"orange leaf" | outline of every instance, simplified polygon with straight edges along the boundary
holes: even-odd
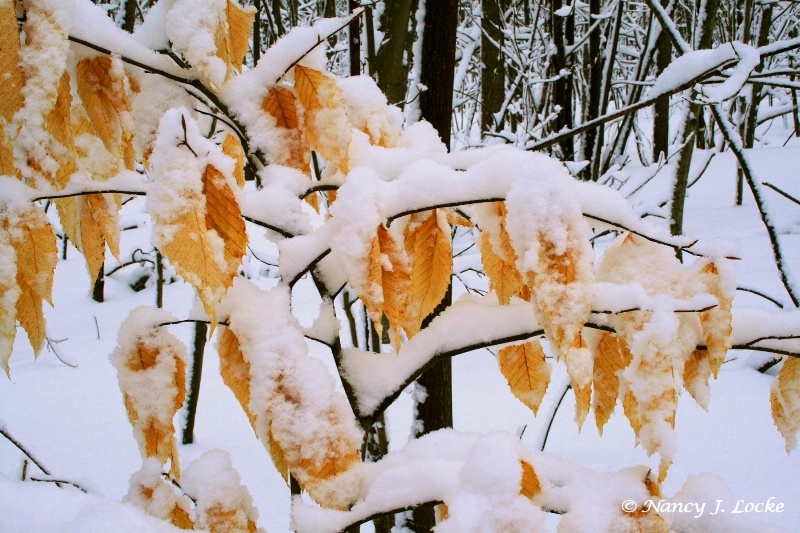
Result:
[[[604,427],[614,410],[619,393],[620,381],[617,373],[625,368],[631,362],[631,356],[626,342],[620,336],[607,332],[602,332],[595,353],[593,381],[594,385],[594,398],[593,405],[597,427],[601,435]]]
[[[208,165],[203,176],[203,192],[206,202],[206,226],[208,230],[216,231],[224,243],[224,254],[227,265],[227,276],[231,278],[236,276],[243,256],[246,254],[247,238],[245,223],[241,216],[241,211],[235,197],[231,186],[224,175],[211,165]]]
[[[298,98],[305,110],[305,121],[306,135],[312,148],[326,160],[347,174],[349,163],[349,156],[348,152],[351,138],[351,126],[347,117],[346,104],[341,89],[334,79],[321,72],[298,65],[294,67],[295,77],[295,89]]]
[[[409,334],[418,332],[422,323],[434,310],[445,296],[450,283],[453,263],[450,227],[442,210],[413,214],[406,229],[406,250],[412,259],[411,280],[411,307],[408,324],[410,329]]]
[[[532,466],[525,460],[520,461],[522,468],[522,474],[520,495],[531,499],[541,492],[541,484]]]
[[[360,295],[368,311],[378,330],[382,331],[381,320],[384,312],[395,331],[405,325],[411,287],[411,270],[408,259],[403,248],[389,231],[381,224],[377,229],[377,233],[373,240],[369,257],[367,284],[366,289]]]
[[[233,175],[240,189],[245,188],[245,173],[246,157],[241,143],[238,137],[232,134],[227,134],[222,145],[222,152],[233,159],[236,163]]]
[[[800,430],[800,358],[792,357],[786,357],[777,379],[773,383],[771,387],[770,400],[773,419],[775,424],[785,440],[787,453],[797,446],[797,435]]]
[[[276,120],[278,131],[282,139],[283,149],[271,155],[277,163],[297,169],[308,174],[310,167],[310,150],[303,130],[300,126],[297,113],[297,99],[289,88],[275,86],[269,89],[267,95],[262,103],[262,109]]]
[[[537,339],[524,344],[508,346],[500,349],[498,356],[498,362],[502,373],[506,378],[513,394],[518,399],[536,414],[549,384],[552,367],[546,360],[541,345]]]
[[[2,98],[0,102],[0,175],[14,176],[18,174],[14,166],[14,158],[11,146],[6,143],[5,134],[5,127],[12,119],[17,110],[22,107],[24,102],[21,91],[24,84],[24,77],[19,65],[20,42],[14,2],[5,1],[0,4],[0,94]]]

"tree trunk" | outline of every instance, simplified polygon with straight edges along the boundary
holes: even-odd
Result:
[[[412,18],[412,13],[416,12],[417,0],[386,0],[385,7],[380,19],[380,29],[384,33],[384,37],[376,54],[374,67],[377,78],[377,85],[386,96],[389,104],[398,104],[404,101],[406,97],[409,66],[410,61],[404,61],[404,56],[411,40],[409,28]]]
[[[689,170],[693,153],[694,143],[691,138],[692,134],[697,132],[698,119],[703,111],[702,105],[691,103],[686,117],[682,137],[683,146],[680,150],[678,157],[671,207],[671,214],[670,229],[673,236],[682,234],[684,207],[687,191]],[[699,40],[699,49],[710,49],[713,41],[713,29],[716,23],[716,18],[720,0],[707,0],[705,5],[706,11]],[[690,101],[696,101],[696,94],[693,90]]]
[[[261,47],[261,0],[254,0],[254,6],[256,11],[253,23],[252,41],[253,63],[254,67],[260,59]]]
[[[136,0],[125,0],[125,11],[123,21],[123,29],[131,34],[133,32],[135,25],[137,10]]]
[[[102,265],[93,286],[92,294],[92,298],[97,302],[103,303],[104,299],[104,265]]]
[[[182,435],[182,444],[190,444],[194,442],[194,436],[193,434],[196,416],[201,381],[204,351],[208,327],[205,322],[196,322],[195,327],[190,386],[186,397],[187,409],[186,419]]]
[[[653,161],[657,161],[663,155],[665,161],[668,155],[669,143],[669,98],[664,98],[654,103],[653,136]],[[656,41],[656,49],[655,76],[659,76],[670,63],[672,50],[671,42],[666,33],[662,31]],[[662,0],[662,6],[668,1]]]
[[[360,27],[359,18],[354,18],[350,23],[348,29],[349,61],[350,67],[349,71],[351,76],[357,76],[361,74],[361,50]],[[357,0],[348,0],[348,8],[350,13],[359,6]]]
[[[554,128],[556,132],[572,128],[573,119],[572,108],[572,77],[566,74],[567,66],[565,45],[570,33],[574,36],[574,23],[570,26],[567,19],[574,20],[572,13],[566,17],[559,16],[555,14],[563,5],[562,0],[551,0],[551,17],[552,37],[555,49],[551,62],[551,71],[553,76],[559,76],[553,85],[553,103],[560,109],[554,121]],[[574,139],[570,137],[559,142],[561,160],[571,160],[574,155]],[[572,27],[573,31],[568,30]]]
[[[589,36],[588,45],[588,78],[589,82],[588,93],[588,102],[584,121],[587,122],[598,117],[600,112],[600,101],[602,90],[602,83],[603,63],[601,59],[601,29],[599,25]],[[597,129],[591,129],[584,134],[582,160],[591,160],[597,138]],[[601,10],[601,0],[589,0],[590,15],[599,15]],[[582,179],[591,179],[591,164],[582,171]],[[590,18],[589,27],[595,20]]]
[[[421,116],[432,124],[449,150],[451,128],[458,6],[457,0],[427,0],[422,42],[420,82],[428,88],[420,94],[420,106]],[[418,416],[422,426],[416,437],[441,429],[452,427],[452,381],[451,362],[449,358],[436,363],[422,375],[417,384],[427,390],[426,398],[418,404]],[[414,510],[409,527],[416,532],[430,532],[435,525],[435,512],[433,506],[425,506]],[[431,315],[423,321],[422,328],[427,327],[431,320],[449,306],[452,300],[452,284],[444,298]]]
[[[506,8],[506,0],[482,0],[482,10],[483,14],[481,40],[481,60],[483,67],[481,71],[481,133],[502,130],[502,118],[500,123],[496,123],[496,118],[502,107],[505,95],[505,70],[502,55],[502,47],[504,42],[503,25],[503,14]]]

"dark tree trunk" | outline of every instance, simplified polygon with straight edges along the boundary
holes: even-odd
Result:
[[[684,207],[687,191],[689,170],[693,153],[694,143],[690,136],[697,131],[698,119],[704,110],[700,104],[690,104],[682,137],[683,146],[680,151],[676,165],[676,174],[671,206],[671,213],[670,230],[673,235],[682,234]],[[707,0],[705,16],[699,41],[699,49],[710,49],[713,41],[713,30],[716,23],[716,18],[720,0]],[[693,90],[691,101],[696,101],[696,94]]]
[[[449,149],[451,128],[458,6],[457,0],[427,0],[422,45],[420,82],[428,88],[420,96],[420,109],[422,117],[431,123]],[[451,362],[449,358],[435,363],[417,382],[428,391],[425,400],[418,404],[418,416],[422,426],[419,436],[441,429],[452,427],[452,381]],[[425,506],[413,511],[410,527],[414,532],[430,532],[435,525],[435,514],[433,506]],[[434,317],[439,315],[452,302],[452,285],[444,298],[431,315],[422,322],[424,329]]]
[[[588,49],[589,72],[587,77],[589,81],[588,94],[588,104],[585,114],[585,121],[587,122],[598,117],[600,113],[600,101],[602,90],[602,83],[603,63],[601,59],[601,29],[599,25],[589,36]],[[591,129],[584,134],[583,145],[583,160],[591,160],[597,138],[597,129]],[[599,15],[601,10],[601,0],[590,0],[589,7],[591,15]],[[591,179],[591,164],[584,169],[582,175],[583,179]],[[590,18],[590,27],[593,22]]]
[[[351,76],[357,76],[361,74],[361,51],[360,28],[359,18],[355,18],[350,23],[348,29],[349,59]],[[348,8],[350,13],[360,5],[354,0],[348,0]]]
[[[205,322],[196,322],[195,327],[190,386],[188,391],[186,400],[187,406],[187,414],[182,436],[182,444],[190,444],[194,442],[194,430],[202,373],[204,351],[208,327]]]
[[[482,0],[482,10],[483,14],[481,40],[481,60],[483,67],[481,74],[481,130],[485,135],[485,132],[502,130],[502,119],[496,124],[496,118],[502,107],[505,95],[505,69],[501,51],[504,42],[503,25],[503,14],[506,8],[507,0]]]
[[[134,29],[136,18],[137,13],[137,9],[136,0],[125,0],[125,10],[123,22],[123,28],[126,32],[132,33]]]
[[[668,155],[669,143],[669,98],[664,98],[657,101],[654,105],[653,140],[653,160],[657,161],[662,153],[665,160]],[[659,76],[670,63],[672,50],[671,41],[663,30],[656,41],[656,50],[655,75]],[[662,0],[662,6],[666,1]]]
[[[104,299],[104,266],[101,266],[101,268],[94,283],[92,293],[92,298],[97,302],[103,303]]]
[[[570,75],[565,75],[567,67],[566,58],[566,44],[571,35],[574,39],[574,20],[572,14],[562,17],[555,14],[563,5],[562,0],[552,0],[551,7],[551,19],[552,35],[555,51],[551,60],[552,76],[559,76],[553,85],[553,103],[561,109],[554,121],[554,130],[558,131],[571,128],[573,123],[572,104],[572,79]],[[562,160],[571,160],[574,155],[574,139],[572,137],[563,140],[559,143]],[[571,25],[568,20],[573,21]]]
[[[256,9],[253,25],[252,49],[253,55],[253,67],[257,64],[260,59],[261,49],[261,0],[254,0],[254,6]]]
[[[389,103],[396,104],[403,102],[406,97],[409,64],[404,60],[404,56],[412,40],[409,26],[412,20],[412,13],[416,10],[417,0],[386,0],[384,11],[380,19],[380,28],[384,35],[383,41],[376,54],[374,67],[377,78],[377,84],[386,96]]]

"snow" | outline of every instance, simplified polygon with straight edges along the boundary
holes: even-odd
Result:
[[[658,405],[663,393],[672,391],[688,351],[706,341],[695,311],[722,307],[734,294],[733,266],[716,259],[737,255],[737,282],[786,300],[758,214],[749,199],[740,208],[731,205],[736,170],[729,152],[718,155],[687,201],[687,236],[671,237],[660,221],[648,222],[639,217],[660,176],[630,204],[623,197],[653,171],[633,163],[616,177],[633,176],[621,194],[601,185],[573,182],[565,166],[547,157],[500,146],[448,154],[431,125],[419,121],[400,133],[398,119],[366,77],[341,82],[354,131],[348,175],[327,173],[326,183],[341,186],[329,218],[313,215],[299,198],[311,183],[302,172],[273,163],[258,171],[264,188],[241,201],[244,215],[273,230],[248,229],[252,248],[259,257],[279,257],[281,280],[264,276],[259,268],[244,268],[249,280],[237,278],[220,313],[238,339],[254,381],[248,410],[254,414],[257,438],[233,395],[220,380],[215,343],[208,343],[195,444],[175,447],[186,464],[181,487],[198,502],[195,509],[200,526],[208,525],[216,502],[233,511],[240,523],[256,519],[270,531],[332,531],[373,514],[434,500],[446,503],[450,517],[438,525],[440,531],[628,530],[634,518],[620,511],[620,503],[630,498],[638,507],[655,498],[644,481],[659,463],[645,454],[656,452],[675,463],[662,487],[665,502],[695,506],[695,513],[662,512],[673,530],[769,531],[763,520],[793,528],[800,516],[794,504],[798,459],[783,453],[784,442],[769,420],[769,390],[775,375],[753,371],[773,355],[755,352],[762,347],[800,354],[798,310],[778,310],[765,300],[739,290],[733,313],[733,352],[708,391],[707,414],[687,394]],[[126,417],[123,395],[131,396],[136,412],[173,428],[173,414],[157,394],[174,392],[174,375],[192,337],[188,326],[154,326],[200,315],[193,291],[180,282],[166,285],[166,311],[134,307],[153,304],[153,284],[134,294],[122,275],[108,275],[103,305],[85,299],[86,274],[75,248],[60,240],[69,255],[57,268],[53,310],[45,308],[50,349],[79,368],[67,368],[47,351],[35,362],[22,334],[2,347],[15,352],[10,364],[16,381],[0,383],[3,428],[26,444],[53,472],[90,489],[86,496],[71,486],[19,481],[21,452],[0,438],[0,529],[6,531],[173,530],[120,500],[124,498],[164,518],[175,508],[193,507],[162,475],[161,459],[142,459]],[[601,327],[611,325],[628,338],[635,361],[622,375],[650,416],[639,435],[640,449],[620,411],[611,416],[601,440],[591,424],[580,433],[569,420],[574,403],[564,364],[554,364],[552,383],[538,418],[512,397],[491,350],[543,334],[542,299],[499,306],[495,296],[462,295],[468,282],[485,291],[487,281],[463,269],[454,284],[457,301],[398,351],[378,354],[345,347],[342,356],[345,383],[338,380],[330,348],[344,324],[341,307],[318,295],[307,273],[312,265],[331,295],[347,282],[363,294],[365,258],[380,222],[399,233],[411,211],[460,202],[484,231],[497,229],[484,211],[500,198],[508,198],[508,226],[522,272],[539,272],[543,240],[557,252],[578,255],[577,306],[565,304],[563,312]],[[153,219],[157,245],[169,236],[169,218],[192,206],[202,218],[198,175],[211,163],[229,176],[233,164],[204,133],[208,119],[195,119],[186,93],[151,75],[137,75],[142,91],[133,104],[141,154],[154,146],[152,183],[129,171],[101,184],[78,172],[62,192],[113,189],[149,194],[126,203],[121,217],[140,226],[122,234],[127,257],[151,257]],[[17,145],[52,158],[53,141],[36,133],[63,68],[66,31],[182,77],[196,76],[143,46],[164,47],[186,2],[162,0],[133,37],[120,31],[89,1],[30,0],[29,5],[51,11],[54,21],[82,20],[46,35],[57,51],[36,74],[16,125],[23,125]],[[290,32],[255,68],[220,87],[221,97],[249,129],[255,148],[271,154],[285,146],[259,105],[287,67],[342,22],[337,20]],[[412,376],[437,357],[454,357],[456,431],[442,431],[405,444],[414,402],[425,390],[402,391]],[[672,89],[704,69],[741,58],[727,82],[707,89],[707,97],[721,101],[735,93],[764,50],[737,45],[687,55],[659,79],[651,94]],[[363,433],[354,415],[370,417],[389,400],[395,402],[385,410],[392,453],[378,463],[353,463],[331,479],[320,473],[332,456],[357,457]],[[755,149],[748,154],[752,165],[780,185],[792,185],[800,154],[793,146]],[[789,270],[799,266],[796,207],[769,197],[770,218],[780,230]],[[269,455],[278,442],[312,496],[349,510],[321,509],[304,496],[292,500]],[[707,259],[674,260],[674,246],[711,257],[725,271],[719,287],[694,277]],[[0,209],[26,204],[40,194],[7,176],[0,181]],[[125,365],[139,344],[163,353],[149,376],[139,376]],[[194,33],[176,36],[211,51],[214,17],[193,13]],[[644,234],[630,253],[600,236],[589,244],[591,227]],[[732,514],[737,502],[770,500],[784,504],[782,513]],[[532,466],[543,488],[532,500],[520,495],[521,460]],[[478,253],[467,248],[479,229],[461,233],[459,268],[479,267]],[[0,262],[0,286],[15,286],[13,261]],[[304,66],[322,68],[326,54],[320,45],[301,61]],[[0,257],[12,256],[5,232],[0,232]],[[4,309],[14,308],[15,289],[3,292]],[[730,513],[716,516],[709,512],[721,499]],[[220,81],[219,65],[210,65],[211,77]],[[773,142],[775,133],[759,132],[764,142]]]

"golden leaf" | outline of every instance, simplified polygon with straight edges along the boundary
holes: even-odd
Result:
[[[72,133],[71,114],[71,108],[72,98],[70,88],[69,75],[65,72],[60,81],[54,106],[45,117],[45,128],[50,136],[50,142],[47,148],[48,155],[56,161],[58,168],[54,174],[44,170],[39,164],[35,157],[29,154],[26,163],[38,174],[44,177],[46,181],[57,189],[61,189],[67,185],[73,173],[77,170],[77,166],[74,155],[74,141]]]
[[[294,67],[295,77],[295,89],[298,98],[305,110],[305,123],[306,135],[311,147],[326,160],[346,174],[349,170],[349,148],[351,137],[351,128],[346,111],[346,103],[341,89],[334,79],[321,72],[298,65]]]
[[[23,105],[22,88],[25,82],[22,71],[19,66],[20,36],[18,28],[15,6],[13,1],[0,2],[0,92],[3,96],[0,102],[0,127],[11,121],[14,115]]]
[[[271,428],[268,435],[269,441],[269,447],[268,449],[274,465],[276,469],[288,486],[291,479],[290,474],[289,465],[286,459],[286,454],[273,436]]]
[[[45,338],[45,321],[42,308],[43,299],[17,272],[17,283],[19,287],[20,293],[16,303],[16,316],[21,325],[28,335],[31,346],[35,355],[38,355],[43,347]]]
[[[170,471],[176,479],[180,477],[180,470],[173,418],[184,402],[186,393],[186,366],[184,360],[171,349],[156,348],[139,338],[133,348],[127,352],[127,360],[123,363],[129,372],[142,373],[154,380],[160,380],[159,369],[153,367],[161,365],[173,367],[173,372],[171,387],[157,392],[149,392],[128,387],[140,382],[119,379],[129,419],[139,442],[140,450],[143,456],[158,458],[164,465],[168,460],[171,466]],[[148,407],[154,394],[165,394],[171,394],[171,404],[154,414]]]
[[[0,123],[0,175],[11,176],[16,176],[20,179],[20,175],[14,165],[14,156],[11,147],[6,143],[4,127]]]
[[[626,391],[623,397],[623,407],[624,413],[628,420],[635,434],[638,439],[642,424],[639,415],[639,404],[631,390],[626,390]]]
[[[787,356],[777,378],[771,386],[770,399],[773,421],[785,440],[787,453],[797,446],[797,434],[800,430],[800,358]]]
[[[275,86],[269,89],[267,95],[262,103],[262,109],[276,119],[278,131],[281,135],[283,140],[283,149],[271,155],[277,163],[294,168],[308,174],[310,170],[310,149],[298,119],[297,108],[297,100],[293,92],[289,88]]]
[[[446,208],[447,217],[448,223],[452,226],[474,227],[474,223],[457,210],[453,208]]]
[[[449,509],[446,504],[442,503],[437,505],[434,507],[435,515],[435,519],[436,525],[448,519],[450,515],[449,514]]]
[[[66,235],[79,251],[83,254],[87,264],[87,269],[90,276],[90,287],[93,286],[105,262],[105,246],[107,242],[114,258],[119,258],[119,231],[118,218],[116,212],[112,210],[109,201],[116,203],[113,197],[100,194],[92,194],[73,197],[57,199],[56,204],[60,219]]]
[[[389,231],[381,224],[377,229],[376,235],[373,240],[368,261],[367,291],[360,295],[377,329],[382,332],[381,316],[385,313],[392,327],[397,330],[405,325],[411,287],[411,270],[408,259],[403,248]]]
[[[513,394],[518,399],[536,414],[549,384],[552,365],[546,361],[544,352],[538,340],[533,340],[524,344],[508,346],[500,349],[498,356],[498,362],[502,373],[507,380]]]
[[[442,210],[435,209],[431,211],[412,215],[406,230],[405,240],[405,248],[408,255],[412,260],[411,277],[410,310],[408,324],[410,335],[419,331],[422,323],[434,310],[444,298],[450,285],[453,265],[450,227]]]
[[[708,347],[708,357],[711,370],[716,378],[727,353],[732,345],[732,298],[728,296],[722,288],[722,280],[718,267],[712,262],[701,269],[700,276],[706,286],[706,290],[717,298],[719,303],[715,308],[699,313],[706,343]]]
[[[241,72],[242,64],[249,47],[250,34],[252,30],[255,11],[252,7],[244,8],[235,0],[227,0],[224,20],[220,19],[216,29],[214,38],[217,50],[215,55],[221,59],[227,66],[225,81],[233,77],[235,72]],[[218,89],[212,82],[212,89]]]
[[[523,497],[532,498],[541,492],[541,483],[532,466],[525,460],[520,461],[522,468],[521,488],[520,493]]]
[[[206,168],[202,178],[203,192],[206,202],[206,226],[208,230],[215,231],[222,239],[224,243],[224,254],[227,267],[226,275],[231,279],[237,275],[242,258],[246,254],[247,238],[246,229],[244,221],[241,217],[241,212],[233,191],[224,174],[209,164]]]
[[[602,332],[596,349],[593,374],[594,392],[594,398],[593,405],[597,427],[601,435],[604,427],[614,410],[619,393],[620,386],[618,372],[625,368],[631,361],[632,356],[624,339],[609,332]]]
[[[41,298],[53,305],[51,295],[54,271],[58,261],[56,238],[52,228],[43,212],[32,205],[23,215],[18,218],[11,232],[11,243],[16,253],[17,275]]]
[[[517,295],[523,286],[522,278],[513,263],[505,260],[493,250],[491,243],[491,236],[487,233],[482,233],[478,240],[484,270],[489,279],[490,289],[496,292],[499,302],[503,305],[507,305],[511,297]]]
[[[0,278],[0,300],[5,305],[0,305],[0,365],[10,378],[9,360],[13,350],[13,346],[16,335],[16,309],[17,301],[20,295],[20,289],[16,280],[16,273],[8,272],[9,278],[13,274],[13,280],[7,280],[4,282]],[[13,249],[6,245],[0,242],[0,252],[4,255],[13,256]]]
[[[135,151],[133,145],[133,132],[126,117],[131,111],[125,88],[125,76],[116,76],[111,58],[103,56],[81,60],[76,66],[76,79],[78,92],[90,122],[97,137],[101,139],[108,151],[121,159],[128,170],[135,170]]]
[[[222,152],[236,161],[233,175],[238,185],[242,190],[245,186],[245,173],[246,157],[241,143],[238,137],[232,134],[227,134],[222,145]]]
[[[220,362],[220,371],[223,381],[231,390],[243,409],[254,429],[256,418],[250,410],[250,364],[244,357],[241,351],[237,337],[229,328],[223,328],[218,343],[218,350]]]
[[[55,235],[43,212],[33,205],[16,217],[13,224],[9,224],[7,220],[3,220],[3,227],[7,229],[14,257],[10,258],[16,265],[16,281],[19,291],[15,304],[15,314],[21,325],[26,330],[35,355],[39,354],[44,344],[45,336],[45,323],[42,307],[43,299],[52,305],[51,295],[54,271],[58,260]],[[6,310],[12,322],[15,316]],[[3,357],[7,372],[7,358]],[[6,293],[11,288],[7,288],[2,292]]]
[[[242,65],[249,48],[250,37],[256,12],[252,7],[242,7],[238,1],[228,0],[226,8],[226,13],[228,21],[229,32],[229,50],[230,64],[237,72],[241,72]]]
[[[587,416],[591,406],[592,377],[593,357],[579,331],[575,337],[572,345],[570,349],[565,355],[565,363],[568,374],[571,380],[576,402],[576,411],[575,418],[579,431]]]
[[[178,274],[198,291],[199,296],[210,319],[212,334],[216,324],[216,305],[225,290],[230,284],[231,278],[221,264],[217,261],[208,235],[205,217],[201,215],[201,207],[195,205],[172,224],[177,228],[170,241],[162,245],[161,250],[164,256],[168,258]]]
[[[16,111],[22,107],[24,102],[21,91],[25,81],[19,65],[19,59],[20,41],[14,2],[3,2],[0,6],[0,94],[2,98],[0,102],[0,175],[14,176],[18,174],[14,166],[14,158],[11,146],[7,145],[5,137],[5,125],[11,121]]]
[[[708,381],[712,373],[709,357],[709,352],[706,350],[698,349],[691,354],[685,363],[683,377],[684,387],[701,407],[707,411],[710,390]]]

